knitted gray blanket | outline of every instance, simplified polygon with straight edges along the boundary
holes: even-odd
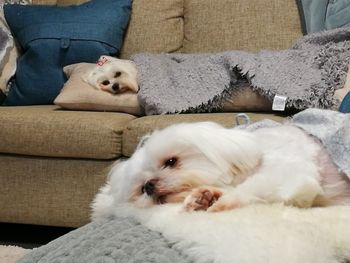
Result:
[[[333,96],[335,90],[343,87],[350,59],[350,32],[350,28],[340,28],[306,36],[299,40],[291,49],[280,51],[265,50],[258,53],[251,53],[240,51],[230,51],[213,54],[137,54],[132,57],[138,68],[140,85],[139,100],[147,115],[172,113],[209,112],[221,107],[223,102],[227,96],[232,96],[240,87],[244,83],[249,83],[254,90],[268,98],[272,101],[275,95],[287,96],[286,107],[301,110],[308,108],[318,108],[329,109],[334,105]]]

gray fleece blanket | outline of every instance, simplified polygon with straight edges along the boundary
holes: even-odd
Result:
[[[297,126],[312,136],[318,139],[326,149],[329,154],[337,166],[350,178],[350,113],[346,114],[331,110],[311,109],[307,109],[293,116],[287,123]],[[265,120],[248,125],[243,125],[237,128],[252,130],[264,127],[271,127],[282,124],[269,120]]]
[[[250,84],[252,89],[265,96],[272,101],[275,95],[287,96],[286,107],[301,110],[308,108],[317,108],[330,109],[334,104],[333,97],[334,91],[344,85],[350,59],[350,28],[341,28],[312,34],[304,37],[288,50],[277,51],[265,50],[258,53],[252,53],[240,51],[230,51],[213,54],[137,54],[132,57],[138,68],[140,88],[139,96],[140,102],[145,110],[146,115],[191,112],[209,112],[220,108],[226,97],[231,96],[238,91],[242,84]]]
[[[180,251],[174,242],[171,242],[159,233],[146,228],[134,219],[119,217],[112,219],[108,219],[91,223],[85,226],[57,239],[46,245],[34,250],[19,261],[18,263],[42,263],[63,262],[67,263],[92,262],[106,263],[119,262],[155,262],[170,263],[193,262],[193,258],[186,256],[185,251]],[[324,145],[337,165],[350,177],[350,114],[344,114],[333,111],[313,109],[309,109],[295,115],[289,122],[300,127],[310,134],[319,139]],[[281,124],[266,120],[246,126],[240,126],[241,129],[257,129],[263,127],[275,126]],[[247,253],[253,253],[253,251],[247,251]]]

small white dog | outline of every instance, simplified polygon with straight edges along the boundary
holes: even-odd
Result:
[[[111,170],[109,181],[95,198],[93,205],[93,218],[102,217],[112,215],[115,206],[122,203],[133,203],[139,207],[147,207],[157,204],[177,202],[182,202],[186,211],[204,210],[213,212],[227,210],[245,206],[252,203],[271,203],[278,202],[299,207],[324,206],[343,204],[350,204],[350,183],[346,175],[339,171],[320,143],[300,129],[289,124],[268,128],[260,128],[253,132],[236,129],[228,129],[210,122],[190,123],[176,124],[162,130],[156,131],[145,140],[128,160],[117,163]]]
[[[87,73],[82,77],[84,81],[92,86],[97,89],[115,94],[118,94],[126,92],[130,92],[137,93],[139,88],[137,81],[137,70],[135,65],[132,61],[119,59],[109,56],[101,56],[96,64],[95,68]]]

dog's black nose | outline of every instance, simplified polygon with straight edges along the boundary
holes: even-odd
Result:
[[[112,86],[112,90],[116,92],[119,90],[119,84],[118,83],[114,83]]]
[[[147,181],[144,185],[142,189],[143,194],[145,191],[147,195],[151,196],[153,195],[155,190],[155,186],[154,182],[150,181]]]

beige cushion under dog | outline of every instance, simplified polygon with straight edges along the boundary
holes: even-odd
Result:
[[[240,89],[230,96],[225,99],[222,109],[218,110],[221,112],[238,112],[242,111],[265,112],[272,112],[272,101],[252,89],[249,84],[245,86],[240,87]]]
[[[74,110],[108,111],[122,112],[137,115],[141,115],[141,111],[137,96],[137,94],[133,93],[114,94],[96,89],[82,80],[82,75],[96,66],[92,63],[78,63],[64,67],[64,71],[68,79],[60,93],[53,102],[55,104],[65,109]]]

